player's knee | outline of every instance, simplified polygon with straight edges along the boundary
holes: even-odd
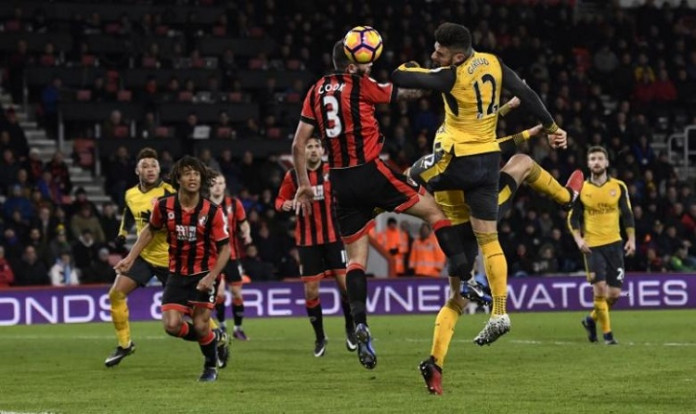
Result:
[[[178,318],[163,318],[163,326],[166,333],[172,336],[179,336],[179,332],[181,331],[182,320]]]
[[[193,322],[193,327],[196,334],[199,338],[204,336],[207,335],[210,329],[210,325],[209,318],[196,318]]]
[[[308,300],[313,299],[317,299],[319,296],[319,283],[317,282],[306,282],[304,286],[305,298],[306,299]]]
[[[109,292],[109,299],[112,304],[122,301],[123,301],[127,298],[126,297],[125,293],[112,287]]]

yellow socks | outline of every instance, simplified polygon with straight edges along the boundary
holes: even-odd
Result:
[[[492,293],[493,303],[492,315],[501,315],[506,314],[507,282],[507,262],[499,242],[497,232],[489,233],[480,233],[474,232],[482,252],[484,265],[490,288]]]
[[[130,344],[131,340],[129,322],[129,311],[126,300],[126,296],[121,291],[110,290],[109,295],[111,306],[111,311],[112,319],[118,340],[119,346],[126,349]]]
[[[550,174],[535,162],[525,182],[536,191],[546,195],[553,199],[556,202],[560,204],[565,204],[571,202],[571,196],[568,190],[564,187]]]
[[[436,317],[431,354],[434,358],[436,364],[442,368],[454,331],[457,321],[463,310],[455,300],[450,299],[441,309]]]
[[[611,327],[609,313],[609,309],[606,298],[601,296],[596,296],[594,299],[594,312],[600,325],[604,334],[611,332]]]

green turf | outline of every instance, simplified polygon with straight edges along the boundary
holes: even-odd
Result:
[[[379,358],[378,368],[370,372],[360,366],[355,355],[344,350],[341,319],[329,317],[325,322],[330,340],[325,358],[314,358],[312,331],[306,319],[248,319],[245,323],[250,342],[234,342],[230,366],[222,371],[216,384],[197,384],[203,360],[196,345],[165,336],[158,323],[135,323],[132,327],[138,351],[115,368],[106,369],[102,362],[115,344],[111,324],[67,325],[44,325],[0,328],[0,411],[75,413],[168,413],[191,412],[207,413],[280,412],[331,413],[343,412],[448,413],[694,413],[695,405],[696,368],[696,331],[693,327],[694,311],[612,312],[612,319],[619,347],[589,344],[580,325],[581,313],[512,314],[512,332],[490,347],[480,348],[470,342],[486,319],[484,315],[462,316],[445,366],[444,396],[428,396],[416,366],[428,354],[434,316],[372,317],[371,325]]]

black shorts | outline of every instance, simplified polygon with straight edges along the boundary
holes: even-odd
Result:
[[[132,267],[125,276],[126,276],[136,282],[141,287],[146,285],[154,275],[161,282],[163,286],[166,285],[169,273],[168,268],[164,267],[155,266],[143,259],[142,257],[138,256],[134,261]]]
[[[198,275],[184,276],[170,272],[168,282],[165,287],[162,298],[162,310],[176,310],[184,313],[188,313],[192,307],[201,307],[213,309],[215,305],[217,290],[219,283],[219,279],[216,280],[211,290],[207,292],[202,292],[196,289],[197,285],[200,281],[207,273],[203,273]]]
[[[464,156],[455,156],[451,153],[437,152],[420,159],[412,166],[410,176],[417,182],[427,187],[430,192],[453,190],[463,190],[470,209],[472,217],[483,220],[496,221],[498,217],[498,202],[500,167],[500,152],[494,152]]]
[[[301,276],[305,281],[321,279],[327,271],[332,271],[337,270],[345,272],[346,264],[346,254],[343,243],[338,242],[331,243],[312,246],[298,246],[299,255],[301,264],[300,271]]]
[[[585,255],[585,262],[588,278],[592,284],[599,281],[606,281],[607,285],[618,288],[622,287],[625,275],[624,270],[624,253],[621,241],[596,247],[590,247],[591,253]],[[594,279],[590,276],[594,272]]]
[[[226,282],[231,285],[237,285],[242,284],[242,279],[243,269],[240,261],[236,259],[229,259],[223,271],[224,277]]]
[[[357,239],[368,231],[373,223],[374,211],[376,207],[386,211],[403,212],[417,203],[419,198],[420,186],[402,174],[392,169],[379,159],[355,167],[330,170],[330,178],[337,207],[336,212],[342,238],[349,243]]]

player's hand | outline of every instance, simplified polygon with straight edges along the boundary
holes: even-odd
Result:
[[[207,275],[202,278],[199,282],[196,287],[197,290],[203,292],[209,292],[213,289],[213,285],[215,280],[215,278],[212,273],[208,273]]]
[[[624,248],[626,256],[633,256],[635,252],[635,241],[629,239],[626,243]]]
[[[516,96],[514,96],[505,104],[508,105],[510,109],[514,109],[519,107],[521,103],[521,100]]]
[[[251,236],[251,234],[246,234],[242,235],[242,240],[245,246],[252,244],[253,240]],[[290,202],[292,205],[292,201],[287,201]],[[288,211],[290,210],[286,210],[284,211]],[[291,205],[290,207],[292,207]]]
[[[287,212],[292,210],[293,208],[293,200],[288,200],[284,201],[281,207],[282,210]]]
[[[575,239],[577,245],[580,251],[585,254],[591,254],[591,251],[584,238],[580,237]]]
[[[547,135],[549,144],[552,148],[556,149],[560,148],[565,149],[567,148],[567,132],[560,128],[555,132]]]
[[[114,267],[114,271],[115,270],[117,274],[126,274],[131,268],[133,264],[133,259],[130,258],[130,255],[129,255],[119,261]]]
[[[302,186],[297,189],[295,197],[293,201],[293,208],[297,215],[303,214],[301,215],[307,216],[311,215],[311,204],[314,198],[314,192],[311,186]]]

